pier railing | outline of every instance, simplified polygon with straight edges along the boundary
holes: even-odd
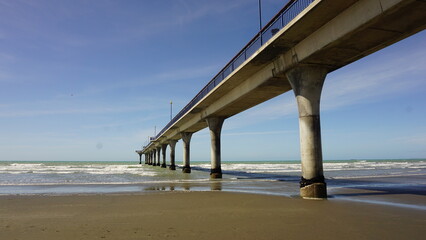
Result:
[[[291,0],[280,10],[278,14],[273,17],[269,23],[265,25],[255,37],[239,52],[235,56],[218,74],[214,76],[200,92],[179,112],[172,119],[155,137],[151,137],[151,141],[155,141],[168,129],[177,121],[182,117],[194,106],[212,90],[228,76],[249,58],[265,43],[284,27],[300,13],[311,4],[315,0]]]

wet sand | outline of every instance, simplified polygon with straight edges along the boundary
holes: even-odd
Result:
[[[0,196],[0,239],[41,239],[45,240],[88,239],[224,239],[385,239],[424,239],[426,235],[426,211],[389,206],[331,199],[322,201],[308,200],[278,196],[260,195],[214,191],[212,192],[160,192],[148,194],[121,194],[46,196]]]

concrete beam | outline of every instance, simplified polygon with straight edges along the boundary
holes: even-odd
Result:
[[[282,54],[274,60],[277,67],[275,71],[283,73],[292,68],[300,64],[311,64],[327,66],[330,72],[355,61],[361,58],[379,50],[415,33],[424,29],[426,25],[426,19],[423,14],[426,9],[426,1],[402,0],[361,0],[356,2],[325,24],[296,44],[289,50]],[[323,1],[325,5],[328,1]]]

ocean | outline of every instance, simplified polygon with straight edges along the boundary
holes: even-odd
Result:
[[[191,162],[192,174],[184,174],[178,167],[176,171],[132,162],[103,162],[71,161],[67,162],[55,161],[13,162],[3,161],[0,164],[0,195],[51,195],[72,194],[145,193],[163,191],[224,191],[279,195],[291,197],[298,196],[301,171],[300,161],[264,161],[222,162],[223,179],[209,179],[210,167],[210,162]],[[426,159],[409,159],[385,160],[356,160],[324,161],[324,174],[326,178],[329,197],[359,201],[363,201],[367,196],[370,202],[381,201],[380,196],[396,194],[412,194],[426,196]],[[426,210],[426,203],[396,201],[390,204],[399,204],[404,207],[412,207]]]

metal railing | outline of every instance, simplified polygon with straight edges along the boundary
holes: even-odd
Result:
[[[300,13],[311,4],[315,0],[291,0],[282,8],[278,14],[273,17],[269,23],[264,26],[258,34],[256,34],[254,38],[211,80],[207,84],[181,111],[176,114],[176,115],[155,137],[151,138],[151,141],[157,140],[167,129],[183,116],[204,97],[229,75],[249,58],[280,30],[284,27]]]

